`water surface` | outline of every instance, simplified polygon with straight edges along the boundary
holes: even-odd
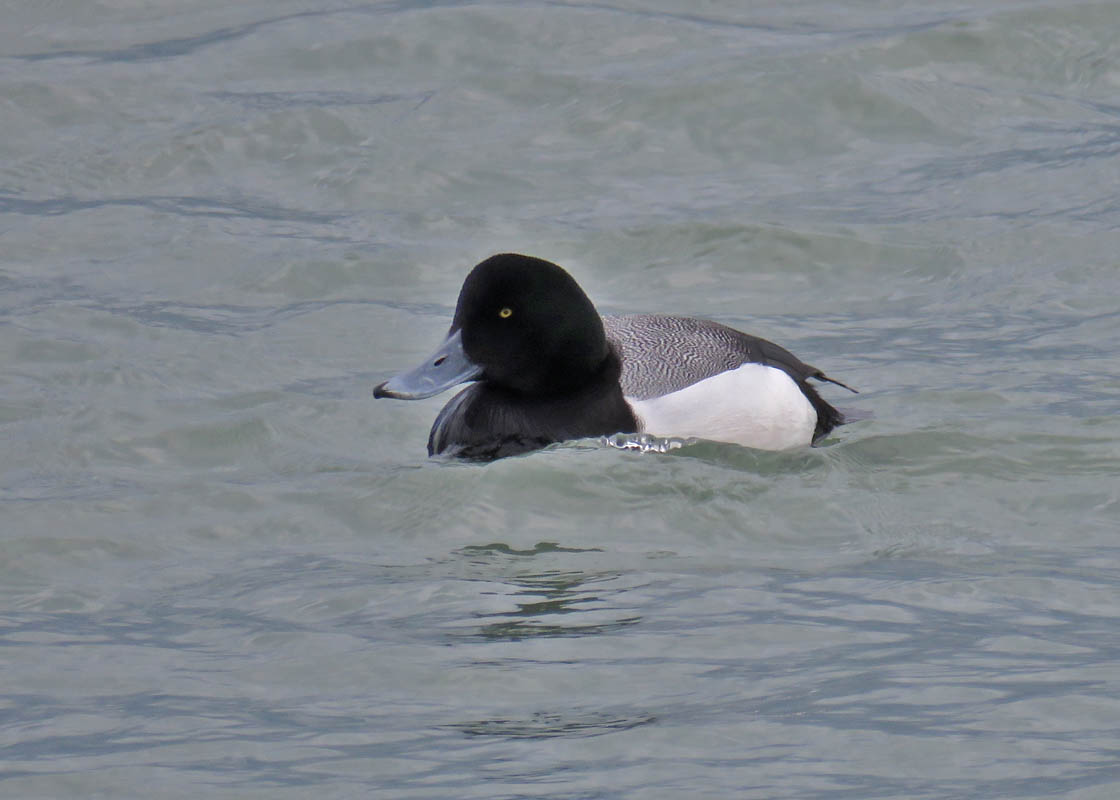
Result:
[[[766,798],[1113,798],[1120,789],[1120,375],[1119,6],[1105,2],[844,3],[616,2],[179,3],[62,1],[9,8],[0,35],[0,637],[0,791],[5,797]],[[699,314],[777,341],[862,393],[825,388],[829,400],[874,415],[799,453],[763,453],[714,442],[643,455],[581,442],[484,466],[428,461],[423,444],[442,401],[373,402],[371,386],[428,353],[446,330],[461,279],[477,260],[514,249],[566,265],[604,311]]]

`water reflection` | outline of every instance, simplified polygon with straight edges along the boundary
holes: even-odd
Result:
[[[486,640],[516,641],[529,637],[575,636],[610,632],[636,624],[642,618],[630,608],[620,607],[612,601],[631,587],[621,585],[621,574],[613,571],[593,572],[565,569],[514,574],[505,579],[505,592],[516,608],[495,612],[477,612],[476,617],[485,622],[468,637]],[[471,557],[471,565],[493,567],[496,558],[524,557],[553,553],[598,552],[597,548],[587,550],[563,547],[551,542],[541,542],[531,548],[520,550],[501,543],[463,548],[459,553]]]

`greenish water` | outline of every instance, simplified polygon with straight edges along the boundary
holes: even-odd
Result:
[[[63,2],[7,8],[0,36],[0,787],[3,797],[770,798],[1114,797],[1120,786],[1120,360],[1114,350],[1120,328],[1120,5],[1113,3],[541,3]],[[702,315],[777,341],[862,393],[825,388],[830,401],[871,414],[814,449],[776,455],[713,442],[644,455],[579,443],[485,466],[428,461],[423,445],[442,401],[372,401],[371,386],[429,352],[445,332],[462,277],[482,257],[512,249],[563,263],[604,311]]]

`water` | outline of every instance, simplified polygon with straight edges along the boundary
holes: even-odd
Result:
[[[0,792],[4,797],[765,798],[1113,798],[1120,789],[1120,357],[1120,203],[1120,5],[1064,2],[786,3],[231,3],[62,0],[8,7],[0,33],[0,630]],[[430,351],[445,331],[462,276],[480,258],[509,249],[565,264],[604,311],[700,314],[773,339],[862,393],[823,390],[836,403],[874,414],[809,451],[766,454],[712,442],[647,454],[580,443],[482,467],[426,460],[426,432],[445,397],[412,404],[371,400],[371,386]]]

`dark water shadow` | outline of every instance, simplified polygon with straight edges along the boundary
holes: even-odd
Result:
[[[0,193],[0,213],[13,213],[31,216],[57,216],[84,211],[110,207],[133,207],[159,213],[168,213],[186,217],[209,217],[225,219],[247,219],[271,222],[282,222],[312,224],[334,224],[350,215],[332,212],[315,212],[281,206],[270,202],[243,197],[231,198],[179,195],[149,195],[127,196],[93,199],[83,199],[72,196],[35,200],[25,199],[9,193]]]
[[[76,49],[24,54],[11,57],[17,60],[32,62],[66,59],[83,59],[105,63],[132,63],[188,56],[213,46],[241,40],[263,29],[297,20],[332,17],[341,14],[387,15],[418,9],[429,9],[435,7],[455,7],[474,4],[473,0],[398,0],[394,2],[383,2],[351,5],[330,9],[311,10],[281,15],[239,25],[218,28],[193,36],[161,39],[120,48],[102,49]]]
[[[271,111],[302,107],[313,107],[320,108],[354,106],[363,107],[401,102],[412,103],[414,111],[435,96],[435,91],[418,92],[402,94],[386,93],[376,94],[353,92],[329,91],[251,92],[221,91],[209,93],[215,99],[235,103],[246,109],[261,111]]]
[[[564,711],[537,711],[523,718],[499,717],[454,723],[442,727],[471,736],[537,740],[562,737],[585,738],[628,730],[659,721],[655,715],[648,713],[629,713],[614,711],[569,709]]]

